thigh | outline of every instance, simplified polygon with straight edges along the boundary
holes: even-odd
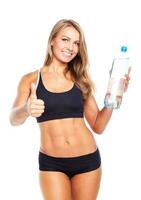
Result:
[[[101,175],[101,167],[97,168],[99,169],[93,170],[88,172],[75,175],[71,180],[72,190],[73,200],[96,200],[98,193],[100,185]]]
[[[47,171],[40,171],[39,177],[40,181],[40,185],[41,189],[44,199],[45,200],[71,200],[71,184],[69,178],[65,174],[61,172]]]

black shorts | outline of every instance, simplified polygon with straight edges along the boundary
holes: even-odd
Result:
[[[42,171],[56,171],[65,173],[69,178],[72,178],[74,175],[87,172],[94,170],[95,170],[100,167],[101,163],[101,159],[100,154],[98,148],[97,149],[95,152],[80,156],[74,157],[56,157],[50,156],[41,152],[39,152],[39,170]]]

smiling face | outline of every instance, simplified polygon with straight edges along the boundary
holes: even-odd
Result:
[[[65,28],[58,32],[57,36],[53,39],[51,43],[53,54],[53,61],[54,59],[62,63],[67,63],[69,62],[76,56],[79,51],[79,45],[80,35],[78,31],[72,26],[69,26]]]

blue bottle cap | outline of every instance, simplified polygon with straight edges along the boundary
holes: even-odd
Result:
[[[121,48],[121,52],[127,52],[127,47],[126,46],[122,46]]]

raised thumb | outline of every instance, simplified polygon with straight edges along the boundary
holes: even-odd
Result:
[[[36,92],[36,88],[34,83],[31,83],[31,93],[30,97],[33,99],[37,99]]]

